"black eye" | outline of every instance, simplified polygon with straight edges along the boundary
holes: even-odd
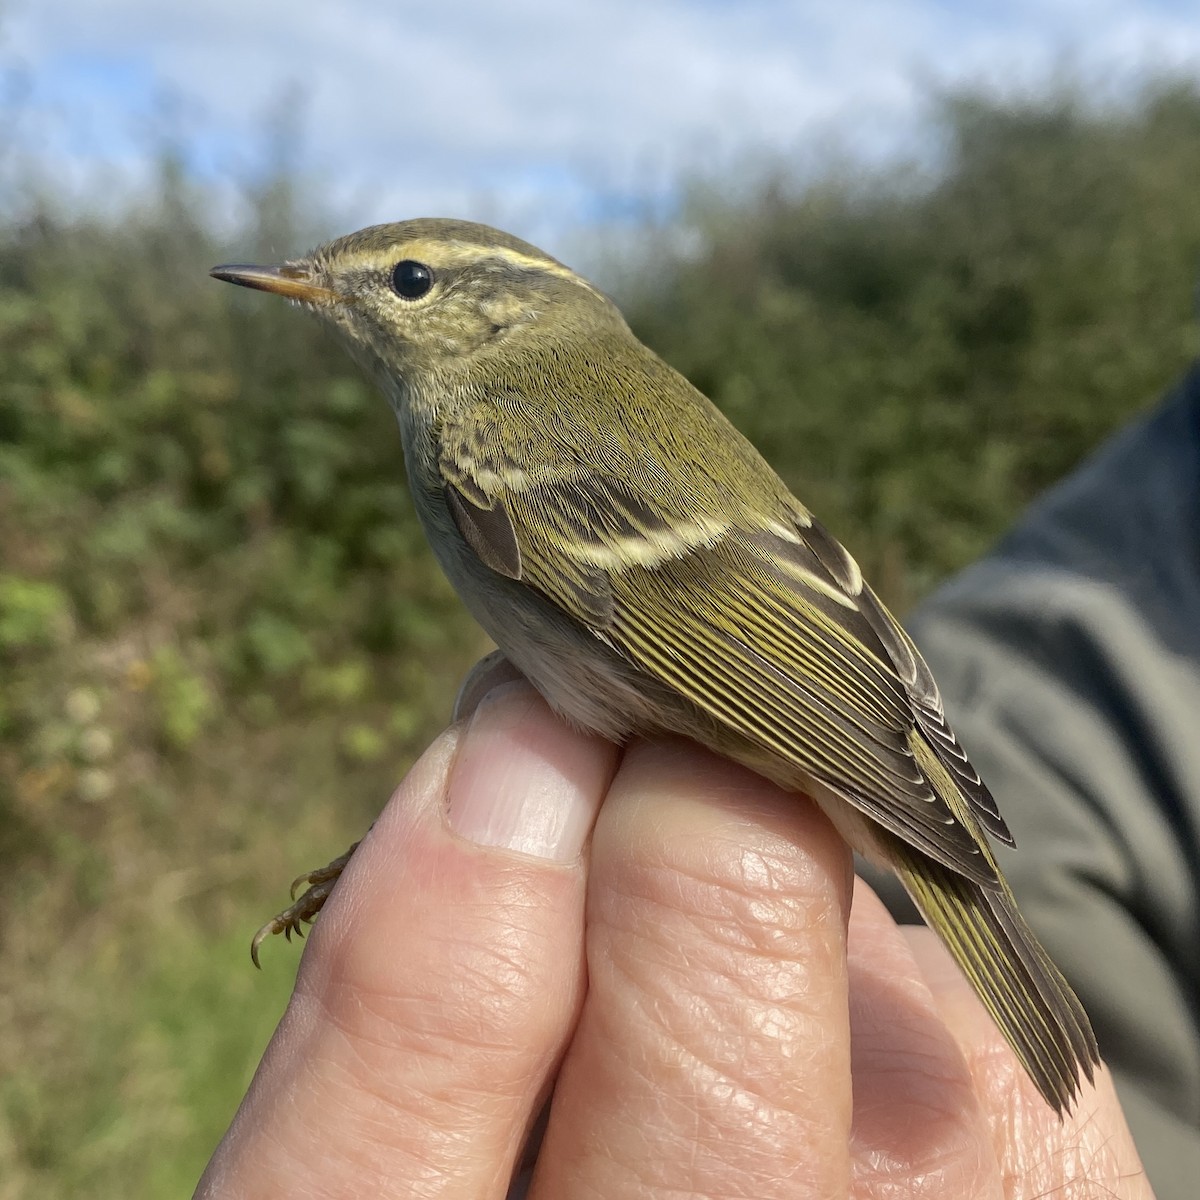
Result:
[[[431,289],[434,279],[432,270],[424,264],[411,260],[403,260],[397,264],[392,273],[392,286],[400,297],[411,300],[421,298]]]

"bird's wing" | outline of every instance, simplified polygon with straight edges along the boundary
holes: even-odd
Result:
[[[536,590],[624,657],[671,688],[751,747],[790,764],[801,776],[820,782],[906,842],[977,883],[995,884],[996,869],[975,833],[976,824],[1011,842],[993,801],[945,721],[933,678],[911,641],[867,586],[851,556],[796,501],[767,519],[744,512],[728,523],[682,504],[673,506],[622,477],[577,464],[534,482],[513,465],[444,452],[440,464],[448,506],[463,537],[487,566]],[[913,737],[922,737],[946,767],[959,790],[948,796],[935,789],[913,755]]]

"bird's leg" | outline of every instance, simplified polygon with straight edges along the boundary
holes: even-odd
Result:
[[[360,842],[355,842],[348,850],[325,866],[301,875],[293,881],[290,891],[294,902],[260,928],[252,940],[251,957],[256,967],[260,967],[259,948],[267,938],[282,933],[289,942],[292,935],[304,936],[303,925],[312,923],[323,907],[335,884]],[[296,893],[303,886],[307,888],[297,900]]]
[[[281,933],[290,941],[292,935],[304,936],[304,925],[311,924],[319,913],[346,865],[360,842],[356,843],[326,866],[300,876],[292,883],[291,892],[294,902],[259,929],[252,939],[251,956],[255,965],[260,967],[259,950],[264,940]],[[469,673],[460,690],[454,706],[453,720],[459,721],[468,717],[484,694],[501,683],[524,678],[500,651],[495,650],[481,659]],[[307,888],[297,900],[296,893],[301,886]]]
[[[300,876],[292,883],[291,894],[294,902],[260,928],[251,940],[251,959],[259,967],[259,949],[268,938],[282,933],[290,942],[292,935],[304,937],[304,926],[314,921],[360,842],[356,843],[326,866]],[[460,690],[454,706],[453,721],[459,721],[468,717],[485,693],[500,684],[523,677],[498,649],[482,658],[469,673]],[[307,888],[297,900],[296,893],[301,886]]]

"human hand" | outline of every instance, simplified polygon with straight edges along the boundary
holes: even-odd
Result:
[[[1062,1124],[1042,1102],[948,956],[927,930],[897,927],[865,884],[851,892],[850,854],[815,806],[685,742],[635,743],[626,752],[564,726],[525,683],[509,683],[487,694],[468,721],[444,733],[417,764],[355,854],[307,946],[294,995],[249,1092],[199,1185],[198,1197],[504,1197],[545,1100],[554,1093],[543,1138],[528,1148],[530,1199],[728,1197],[1144,1197],[1151,1194],[1106,1072],[1085,1089],[1073,1114]]]

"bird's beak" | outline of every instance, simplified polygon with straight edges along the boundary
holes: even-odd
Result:
[[[300,263],[287,263],[280,266],[260,266],[245,264],[228,264],[211,268],[210,275],[214,278],[245,287],[266,291],[292,299],[315,304],[327,304],[339,301],[341,297],[336,292],[312,282],[312,273],[309,267]]]

